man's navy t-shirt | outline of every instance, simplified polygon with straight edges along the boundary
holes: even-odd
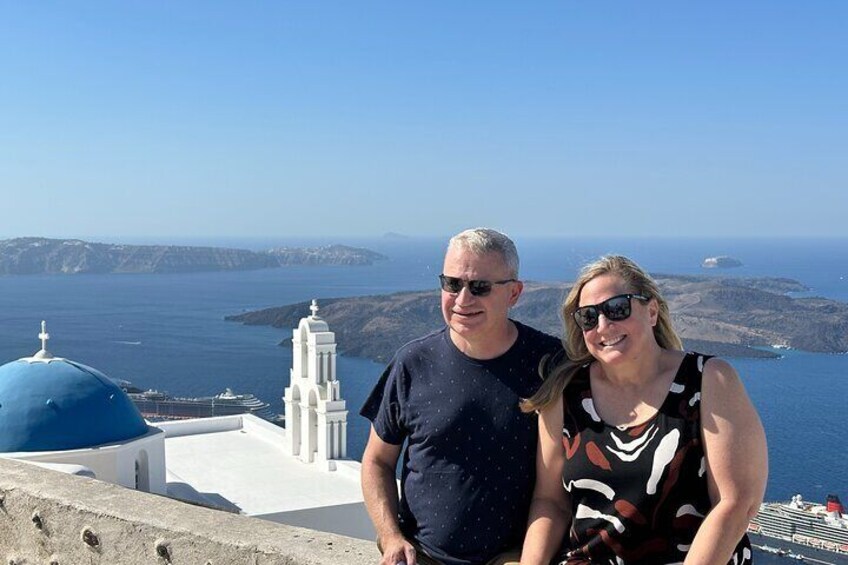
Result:
[[[403,346],[391,361],[360,412],[371,421],[381,439],[396,446],[409,441],[404,456],[401,482],[400,527],[406,536],[415,540],[433,557],[449,565],[483,564],[499,553],[522,543],[535,477],[537,418],[519,411],[519,399],[531,397],[541,383],[537,368],[543,355],[561,350],[560,340],[516,322],[519,331],[517,340],[507,352],[493,360],[475,360],[461,353],[452,342],[446,328]]]

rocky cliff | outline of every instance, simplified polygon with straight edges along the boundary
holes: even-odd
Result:
[[[282,265],[325,265],[329,264],[340,265],[369,265],[374,262],[387,259],[384,255],[365,249],[336,244],[322,247],[307,248],[280,247],[269,250],[268,254],[275,258]]]
[[[262,269],[298,264],[313,265],[367,265],[386,257],[369,250],[338,245],[314,248],[281,248],[263,252],[226,248],[187,246],[126,245],[95,243],[72,239],[17,238],[0,241],[0,275],[100,273],[168,273]]]
[[[669,303],[676,329],[684,339],[687,348],[725,356],[772,357],[777,355],[769,346],[777,345],[817,352],[848,352],[848,304],[819,298],[792,298],[784,293],[807,290],[800,283],[786,279],[744,279],[659,275],[656,279]],[[435,330],[443,325],[439,302],[439,292],[434,290],[365,297],[320,299],[320,315],[328,321],[343,353],[384,362],[404,343]],[[569,288],[569,284],[549,284],[529,283],[511,315],[516,319],[555,335],[561,335],[560,305]],[[269,325],[282,328],[294,328],[300,319],[310,311],[307,302],[230,316],[226,319],[252,325]]]

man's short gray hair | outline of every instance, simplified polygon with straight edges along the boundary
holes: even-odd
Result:
[[[518,278],[519,266],[519,258],[515,244],[508,236],[498,231],[488,228],[473,228],[462,231],[451,238],[448,245],[448,249],[460,247],[469,250],[476,255],[483,255],[489,253],[498,253],[502,258],[509,272],[509,277]]]

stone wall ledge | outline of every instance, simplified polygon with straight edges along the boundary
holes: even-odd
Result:
[[[23,462],[0,457],[0,563],[11,565],[153,565],[363,565],[379,562],[379,555],[373,543],[337,535],[290,526],[191,505],[167,498],[136,491],[89,478],[68,475]]]

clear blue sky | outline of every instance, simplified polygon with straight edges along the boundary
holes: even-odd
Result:
[[[251,236],[378,235],[390,231],[414,235],[447,234],[473,225],[492,225],[515,235],[848,236],[848,3],[842,1],[582,2],[293,2],[88,1],[0,3],[0,236]]]

